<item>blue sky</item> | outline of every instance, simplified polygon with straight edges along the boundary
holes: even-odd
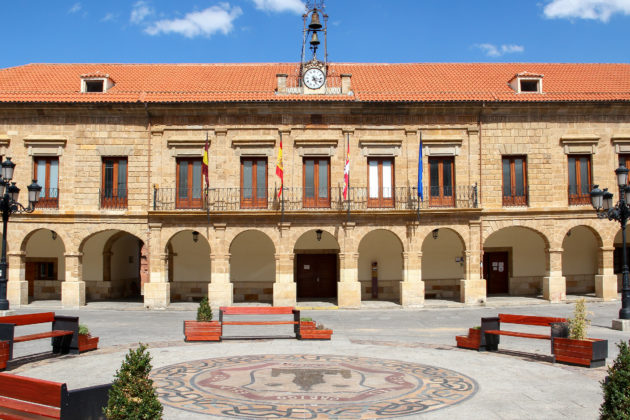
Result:
[[[294,62],[300,60],[302,0],[130,0],[111,0],[106,2],[90,0],[13,0],[3,2],[0,30],[0,68],[35,62],[209,63],[224,62]],[[329,23],[329,58],[337,62],[593,62],[630,62],[630,0],[527,0],[518,2],[506,0],[326,0]]]

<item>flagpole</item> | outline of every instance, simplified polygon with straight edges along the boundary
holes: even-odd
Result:
[[[283,174],[284,176],[283,169],[283,156],[281,156],[282,160],[281,164],[282,166],[282,174],[281,184],[280,188],[281,188],[280,194],[281,198],[281,223],[284,223],[284,197],[283,178]],[[282,131],[280,131],[280,152],[283,153],[282,148],[282,139],[283,141]]]
[[[350,222],[350,174],[348,169],[347,191],[347,222]],[[347,131],[346,136],[346,146],[347,154],[346,159],[348,162],[349,158],[349,134]]]
[[[206,171],[204,179],[205,183],[205,203],[207,215],[207,223],[210,227],[210,222],[209,199],[209,182],[208,178],[209,166],[209,161],[208,138],[208,132],[206,132],[206,144],[204,149],[204,153],[206,161]]]
[[[422,190],[423,186],[422,177],[423,168],[422,155],[422,134],[421,130],[418,130],[419,136],[419,148],[418,175],[417,208],[417,221],[420,222],[420,214],[421,196],[423,200],[423,194]]]

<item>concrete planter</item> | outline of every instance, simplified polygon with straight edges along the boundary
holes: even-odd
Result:
[[[215,321],[206,322],[192,321],[184,321],[184,333],[186,342],[193,341],[221,341],[222,330],[222,326],[221,322]]]
[[[605,365],[605,361],[608,354],[608,344],[607,340],[587,338],[583,340],[579,340],[567,338],[553,338],[553,352],[557,361],[565,363],[589,367],[600,367]]]

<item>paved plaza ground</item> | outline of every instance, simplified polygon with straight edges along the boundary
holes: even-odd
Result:
[[[52,302],[37,302],[15,312],[27,313],[51,310],[61,314],[78,316],[100,340],[99,349],[79,356],[67,356],[30,362],[11,368],[12,373],[67,383],[70,389],[109,382],[129,349],[139,342],[148,343],[153,358],[154,378],[163,403],[165,419],[230,418],[355,418],[558,419],[563,418],[596,419],[602,398],[600,383],[607,373],[605,368],[590,369],[551,363],[549,341],[502,336],[499,353],[478,352],[455,348],[455,335],[466,334],[467,328],[480,324],[480,318],[500,313],[568,317],[572,316],[573,304],[549,304],[537,299],[511,298],[491,298],[485,307],[466,307],[461,304],[428,302],[424,309],[404,310],[392,304],[366,302],[361,310],[339,310],[327,304],[311,305],[332,308],[328,310],[302,310],[302,316],[307,316],[335,330],[331,341],[264,340],[211,343],[184,343],[182,321],[194,319],[196,304],[181,304],[164,311],[146,311],[137,303],[95,303],[77,311],[62,310]],[[593,301],[587,306],[593,313],[589,336],[609,340],[609,364],[617,353],[616,342],[630,339],[630,333],[611,330],[611,322],[617,315],[621,303]],[[16,356],[50,349],[47,340],[16,344]],[[287,390],[309,397],[302,403],[287,397]],[[225,334],[243,335],[243,327],[225,327]]]

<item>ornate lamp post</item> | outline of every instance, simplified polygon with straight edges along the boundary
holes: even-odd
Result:
[[[0,311],[4,311],[9,309],[9,302],[7,299],[7,268],[6,255],[7,225],[10,215],[14,213],[30,213],[34,211],[42,188],[35,180],[27,187],[29,195],[28,197],[29,201],[28,207],[24,207],[23,205],[17,202],[20,190],[12,180],[15,165],[9,156],[0,166],[0,209],[2,213],[3,230],[2,235],[2,243],[0,265]]]
[[[627,260],[626,231],[626,224],[630,214],[630,209],[626,200],[626,193],[630,193],[630,186],[627,185],[629,169],[622,165],[614,171],[616,172],[620,196],[619,202],[613,207],[613,194],[606,189],[600,190],[598,185],[594,185],[593,189],[590,193],[592,204],[597,213],[598,218],[606,218],[620,222],[622,231],[623,249],[623,264],[622,273],[623,277],[622,300],[622,307],[619,312],[619,319],[630,319],[630,289],[629,272]]]

